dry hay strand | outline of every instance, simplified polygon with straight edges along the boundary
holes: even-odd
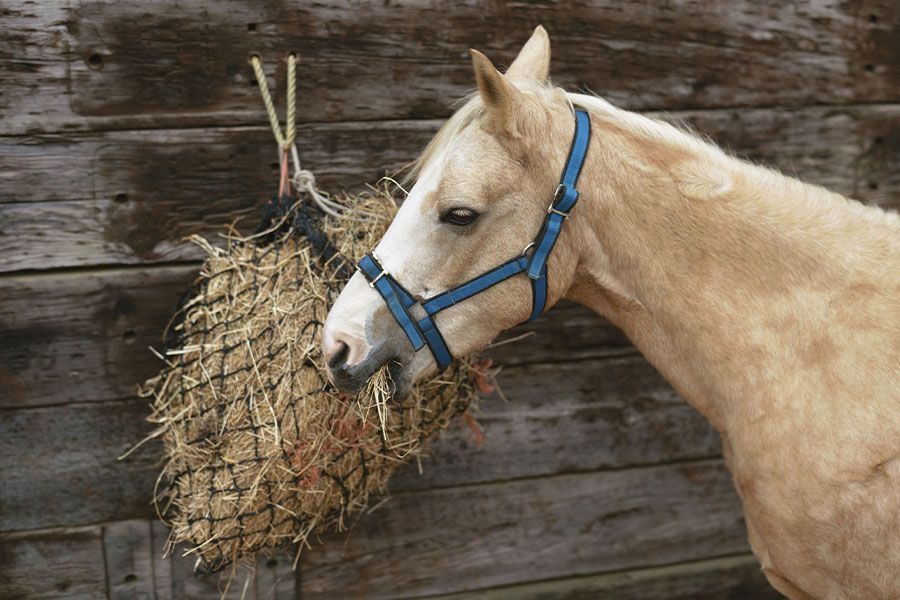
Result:
[[[371,217],[367,224],[318,216],[316,227],[339,254],[328,259],[294,228],[297,205],[271,228],[252,239],[230,236],[226,248],[217,248],[202,238],[193,238],[208,254],[191,295],[170,327],[165,369],[142,386],[142,394],[152,399],[151,421],[159,426],[151,436],[161,438],[167,457],[156,496],[158,513],[172,527],[168,549],[184,542],[196,557],[195,571],[210,573],[251,558],[257,550],[297,543],[298,553],[313,535],[346,527],[349,516],[366,508],[371,494],[384,494],[389,477],[405,460],[421,451],[429,437],[447,426],[453,416],[467,409],[476,397],[472,381],[483,375],[471,358],[460,360],[440,376],[420,384],[403,401],[391,400],[387,369],[381,369],[357,398],[337,393],[327,381],[318,336],[328,309],[352,271],[346,267],[381,238],[397,207],[385,191],[373,191],[351,201]]]

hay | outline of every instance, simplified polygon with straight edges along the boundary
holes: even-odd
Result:
[[[472,375],[481,374],[469,359],[459,361],[440,377],[419,385],[402,401],[391,400],[386,368],[379,371],[359,397],[345,397],[327,383],[318,337],[327,311],[352,271],[348,265],[377,242],[397,209],[385,192],[372,192],[355,200],[359,209],[372,217],[365,225],[312,214],[308,205],[291,209],[275,204],[269,208],[282,215],[252,239],[231,237],[223,250],[198,237],[193,240],[209,254],[189,298],[180,309],[167,337],[166,368],[142,387],[142,394],[152,399],[151,421],[159,425],[153,435],[162,439],[167,459],[161,475],[156,507],[172,528],[168,550],[184,542],[197,557],[195,570],[207,574],[249,557],[261,549],[297,543],[298,552],[315,534],[346,527],[349,516],[367,507],[370,495],[384,493],[389,476],[409,457],[421,451],[427,439],[468,407],[475,397]]]

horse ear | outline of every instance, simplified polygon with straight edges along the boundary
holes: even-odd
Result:
[[[549,77],[550,55],[550,41],[547,31],[542,25],[538,25],[530,37],[506,72],[507,77],[515,79],[529,79],[541,83],[545,83]]]
[[[476,81],[483,102],[489,115],[499,124],[505,127],[511,122],[512,115],[520,93],[494,66],[487,57],[477,50],[470,49]]]

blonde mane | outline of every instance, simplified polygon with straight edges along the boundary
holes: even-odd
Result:
[[[690,196],[710,196],[731,188],[716,171],[724,168],[725,173],[739,170],[763,183],[808,199],[808,209],[819,212],[831,204],[840,210],[849,210],[858,217],[880,223],[900,224],[900,216],[895,212],[868,206],[789,176],[771,168],[732,154],[712,142],[683,122],[672,123],[617,107],[597,95],[568,92],[550,82],[542,83],[516,81],[519,89],[551,103],[555,97],[562,96],[570,107],[577,105],[584,107],[594,116],[621,129],[647,144],[660,144],[690,152],[695,158],[690,165],[691,172],[680,171],[684,191]],[[406,168],[405,181],[412,182],[432,160],[453,143],[460,133],[484,114],[484,106],[477,90],[467,94],[455,103],[456,110],[430,141],[422,153]]]
[[[598,96],[584,94],[566,93],[571,102],[587,108],[594,117],[602,117],[640,139],[649,144],[661,144],[689,151],[695,155],[686,168],[673,174],[679,177],[682,190],[689,196],[709,197],[724,189],[731,189],[729,182],[723,182],[722,178],[737,172],[775,190],[791,193],[804,200],[810,213],[820,213],[831,208],[841,212],[849,210],[854,216],[876,223],[900,225],[900,216],[895,212],[863,204],[820,187],[786,175],[768,166],[759,164],[727,152],[692,129],[685,123],[674,124],[648,116],[618,108]],[[833,215],[834,220],[840,220],[840,215]]]

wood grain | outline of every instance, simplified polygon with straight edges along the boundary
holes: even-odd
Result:
[[[732,557],[610,574],[597,575],[506,587],[498,589],[429,597],[432,600],[536,600],[639,600],[656,599],[679,600],[774,600],[784,598],[767,584],[755,556],[741,555]]]
[[[300,579],[304,598],[365,597],[370,599],[415,597],[419,595],[455,592],[562,577],[685,561],[748,550],[738,499],[733,491],[729,475],[720,461],[707,462],[552,477],[395,495],[380,510],[361,520],[348,536],[337,536],[304,557]]]
[[[251,233],[259,221],[261,208],[275,190],[277,162],[270,131],[262,128],[241,129],[137,131],[89,136],[38,136],[0,139],[0,257],[0,271],[103,264],[154,263],[199,258],[198,249],[183,239],[193,233],[203,232],[218,238],[226,226],[241,218],[243,231]],[[303,153],[303,166],[313,171],[324,189],[363,188],[367,182],[376,183],[387,169],[398,169],[420,150],[437,127],[436,123],[403,123],[334,125],[301,130],[301,140],[310,150]]]
[[[152,269],[65,273],[48,276],[26,275],[0,279],[0,407],[5,408],[121,399],[133,396],[137,384],[158,372],[162,364],[151,353],[147,346],[160,346],[163,332],[179,299],[199,271],[198,265],[176,267],[157,267]]]
[[[162,554],[161,549],[154,549],[150,521],[133,520],[108,523],[103,526],[103,552],[105,559],[106,584],[110,600],[123,600],[140,597],[153,598],[156,594],[154,570],[154,559],[157,554]]]
[[[296,597],[295,576],[289,556],[260,557],[255,569],[241,568],[229,588],[219,576],[197,577],[192,573],[193,557],[179,555],[162,558],[168,529],[158,521],[128,520],[87,527],[54,529],[0,535],[0,598],[22,600],[54,599],[79,600],[98,599],[120,600],[143,599],[174,600],[287,600]]]
[[[246,210],[254,210],[253,199],[261,203],[268,199],[278,181],[277,145],[264,121],[253,127],[136,130],[95,133],[29,135],[0,138],[2,165],[0,176],[0,203],[44,203],[58,201],[114,201],[121,205],[166,203],[202,206],[209,212],[221,211],[221,203],[242,203]],[[303,167],[311,170],[324,189],[346,187],[358,190],[376,181],[387,171],[396,171],[417,155],[441,124],[439,120],[401,121],[314,124],[298,127],[298,144]]]
[[[740,515],[726,475],[719,464],[669,467],[676,474],[658,475],[658,468],[638,469],[623,482],[617,478],[624,471],[463,487],[455,486],[435,491],[403,492],[402,478],[387,513],[379,511],[349,537],[348,553],[367,564],[377,555],[388,563],[401,564],[382,544],[401,549],[412,544],[416,556],[441,540],[429,542],[429,536],[459,528],[458,521],[429,523],[441,510],[465,521],[467,528],[460,535],[471,536],[484,531],[487,539],[455,542],[456,552],[494,552],[490,539],[548,540],[549,545],[565,544],[564,554],[578,553],[584,543],[570,526],[559,525],[575,514],[584,534],[590,524],[582,520],[587,509],[607,511],[595,517],[602,525],[599,539],[616,538],[607,551],[621,557],[653,556],[657,549],[639,545],[649,543],[632,532],[604,529],[621,519],[642,523],[668,537],[661,561],[682,560],[675,538],[684,539],[681,522],[691,536],[706,535],[707,541],[689,544],[698,552],[733,552],[741,539]],[[152,516],[148,504],[158,463],[154,452],[144,452],[119,463],[113,458],[137,436],[144,407],[141,401],[43,408],[17,412],[0,422],[4,462],[0,474],[6,484],[0,494],[3,530]],[[713,446],[714,438],[696,415],[687,419],[701,426],[671,430],[671,438],[660,439],[659,430],[673,426],[671,410],[641,412],[642,402],[636,402],[634,422],[622,429],[603,427],[583,439],[573,421],[586,416],[564,408],[558,416],[551,405],[545,409],[552,444],[565,434],[575,441],[569,446],[548,446],[545,440],[512,435],[519,447],[483,454],[482,465],[493,460],[520,467],[511,469],[511,476],[546,475],[548,461],[528,461],[542,452],[556,453],[565,470],[594,468],[598,455],[606,453],[605,465],[621,467],[629,462],[628,446],[648,453],[638,459],[664,461],[679,459],[670,442]],[[141,564],[147,548],[115,540],[134,538],[133,527],[109,529],[106,553],[119,553],[110,576],[113,589],[132,590],[147,568]],[[336,569],[353,567],[334,555],[347,540],[340,535],[325,550],[307,553],[314,567],[304,567],[306,585],[316,589],[334,589],[335,582],[323,583],[322,576],[351,581],[346,575],[326,575]],[[520,580],[505,562],[476,582],[482,588]],[[407,575],[420,583],[432,569],[447,572],[450,563],[441,567],[430,557]],[[451,458],[448,462],[465,472],[482,467],[485,478],[496,478],[500,466],[465,465]],[[536,577],[559,576],[565,565],[551,565],[550,570],[530,568]],[[403,523],[419,523],[425,537],[410,540],[411,531],[399,527]],[[510,554],[543,564],[545,558],[517,549]],[[674,505],[657,506],[657,497],[643,498],[657,489]],[[191,585],[183,575],[184,566],[173,565],[173,578]],[[356,546],[363,535],[366,547],[376,545],[361,557]],[[457,556],[460,565],[482,562],[474,556]],[[692,510],[704,513],[704,526],[698,529]],[[363,591],[351,586],[345,591],[348,598]],[[477,471],[467,473],[463,481],[477,481]],[[455,483],[445,474],[437,483],[445,485]],[[437,591],[455,591],[446,581]],[[633,439],[643,431],[645,440],[635,445]],[[495,426],[485,423],[489,441]],[[401,585],[414,590],[417,584],[411,580]],[[593,444],[599,446],[597,452],[583,452]],[[501,524],[498,520],[504,511],[510,511]],[[41,503],[42,498],[55,498],[53,503]],[[654,526],[653,518],[669,523]],[[575,373],[563,372],[562,377],[572,378]],[[635,398],[623,398],[622,403],[635,402]],[[535,499],[525,507],[523,498]],[[534,380],[521,382],[534,387]]]
[[[0,70],[0,134],[126,128],[167,122],[171,125],[259,124],[263,114],[247,61],[251,52],[260,52],[268,61],[277,88],[284,79],[283,64],[275,68],[275,58],[295,50],[300,56],[299,95],[303,120],[314,121],[370,120],[389,118],[427,118],[446,115],[451,102],[474,85],[467,48],[480,48],[500,65],[508,65],[537,23],[546,25],[553,41],[553,76],[566,85],[592,89],[629,108],[690,108],[884,102],[900,100],[899,9],[893,0],[862,0],[846,3],[758,1],[688,2],[674,6],[631,0],[621,2],[574,0],[558,3],[483,2],[454,4],[433,1],[310,3],[289,0],[154,2],[152,10],[139,3],[55,0],[37,3],[16,3],[2,13],[4,35],[0,47],[5,69]]]
[[[484,399],[477,421],[484,430],[485,442],[479,447],[472,432],[459,420],[433,449],[433,457],[422,460],[423,475],[411,464],[392,480],[392,490],[418,489],[573,472],[694,459],[715,456],[720,452],[720,439],[702,416],[687,405],[648,363],[639,357],[600,360],[588,360],[559,364],[535,364],[504,369],[499,382],[510,399],[508,403],[494,396]]]
[[[0,272],[109,264],[141,264],[196,259],[201,253],[183,239],[193,232],[216,237],[226,225],[243,218],[243,231],[251,231],[274,183],[272,145],[268,129],[260,128],[135,131],[69,135],[36,135],[25,138],[0,138]],[[682,112],[664,116],[671,120],[685,122],[737,153],[774,166],[787,173],[874,204],[898,209],[900,202],[900,106],[861,106],[849,107]],[[357,190],[414,159],[439,125],[438,120],[314,125],[301,130],[304,164],[315,172],[325,188]]]
[[[258,558],[254,573],[241,568],[224,595],[225,584],[219,576],[197,577],[191,571],[192,559],[178,554],[163,559],[162,551],[168,531],[159,521],[130,520],[112,522],[99,526],[46,530],[0,535],[0,597],[25,600],[56,599],[157,598],[161,600],[236,600],[243,597],[252,600],[286,600],[300,596],[296,585],[298,573],[291,570],[291,556],[282,553]],[[474,598],[489,600],[577,600],[598,599],[734,600],[741,597],[762,600],[781,598],[765,581],[755,558],[747,554],[730,557],[619,572],[597,574],[430,597],[434,600],[467,600]],[[364,598],[351,592],[341,598]]]
[[[0,412],[0,504],[0,531],[21,530],[119,520],[140,516],[147,518],[155,515],[150,504],[159,467],[160,454],[153,452],[138,453],[127,461],[116,461],[118,457],[147,434],[151,427],[144,421],[148,408],[142,399],[123,402],[99,403]]]
[[[227,579],[231,572],[220,575],[200,576],[193,574],[194,555],[183,556],[184,548],[178,548],[172,556],[163,559],[162,551],[169,533],[168,528],[158,520],[132,522],[144,524],[150,531],[154,550],[153,565],[155,580],[156,597],[160,600],[180,600],[186,598],[194,600],[289,600],[299,597],[299,590],[296,586],[296,574],[293,568],[293,555],[282,552],[267,554],[262,552],[249,567],[240,567],[235,571],[233,580],[229,583]]]
[[[0,534],[0,598],[19,599],[30,599],[107,600],[101,529],[98,525],[67,529],[19,534]]]
[[[680,400],[663,380],[638,356],[613,360],[588,360],[551,367],[515,367],[507,374],[505,392],[514,400],[508,404],[495,397],[485,399],[478,419],[485,432],[485,446],[476,446],[471,431],[458,421],[431,449],[431,457],[422,458],[423,476],[418,476],[416,463],[408,466],[395,479],[392,490],[408,491],[517,478],[678,461],[715,456],[719,451],[718,437],[700,415]],[[144,421],[149,409],[142,399],[0,411],[0,480],[0,532],[155,516],[150,503],[162,459],[160,445],[154,441],[122,462],[115,459],[151,429]],[[548,375],[552,373],[560,389],[551,391]]]

